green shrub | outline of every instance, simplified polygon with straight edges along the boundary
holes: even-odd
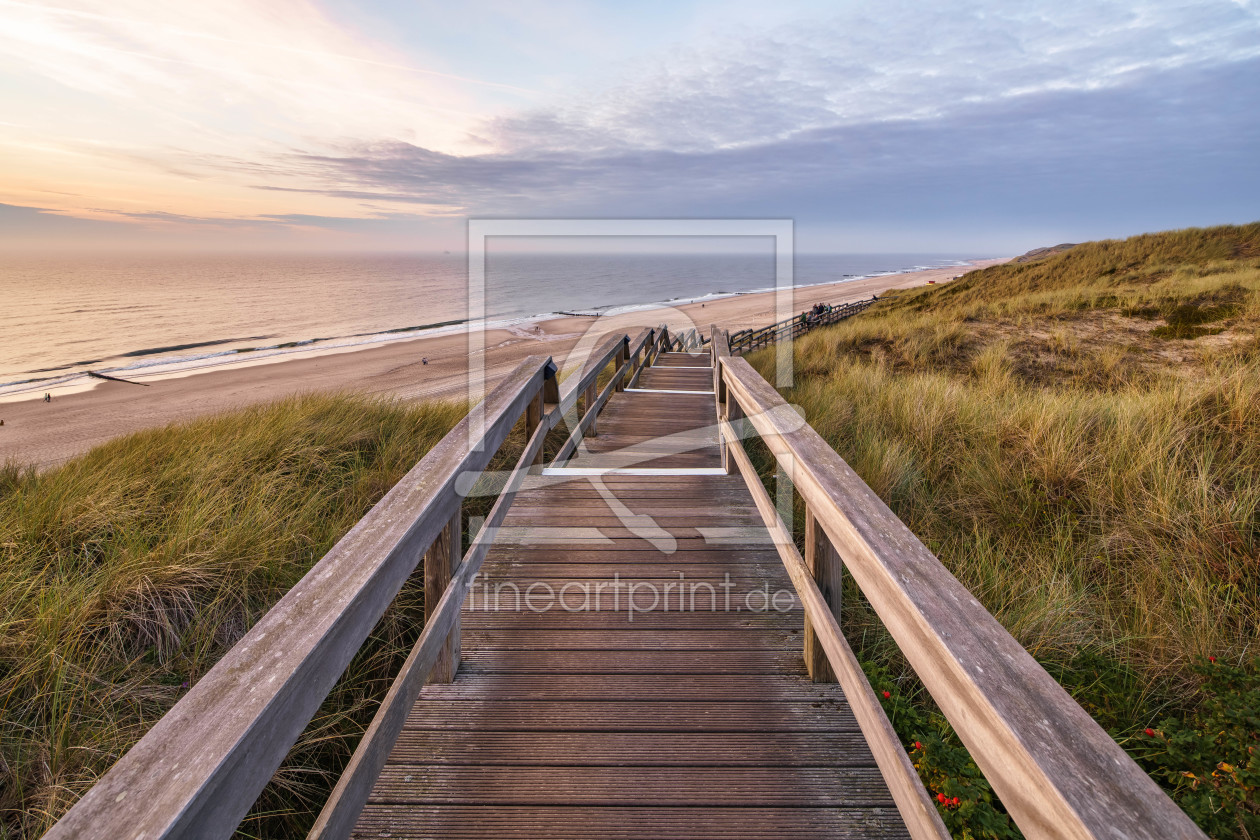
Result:
[[[1195,668],[1205,681],[1197,708],[1185,717],[1168,717],[1139,733],[1130,749],[1144,767],[1164,785],[1177,803],[1213,838],[1260,838],[1260,658],[1245,666],[1230,665],[1213,659]]]
[[[998,801],[991,787],[940,711],[926,709],[924,701],[917,702],[901,690],[886,669],[872,662],[864,662],[863,668],[896,731],[903,741],[916,770],[951,834],[959,840],[1015,840],[1023,836]]]

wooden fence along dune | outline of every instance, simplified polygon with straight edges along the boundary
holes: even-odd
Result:
[[[948,837],[944,826],[847,643],[838,622],[842,576],[851,575],[1028,838],[1202,838],[1202,833],[1006,631],[739,354],[862,311],[865,302],[751,331],[671,334],[664,326],[608,338],[560,389],[551,359],[530,356],[406,476],[52,828],[48,838],[229,838],[406,579],[423,563],[427,623],[315,825],[311,838],[380,837]],[[523,415],[529,442],[461,557],[462,501]],[[760,438],[806,505],[803,555],[743,446],[748,438]],[[551,463],[543,463],[543,439],[563,421],[570,434]]]

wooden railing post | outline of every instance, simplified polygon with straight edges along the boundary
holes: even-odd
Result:
[[[427,622],[450,582],[452,575],[462,556],[462,505],[457,502],[450,519],[424,556],[425,618]],[[457,614],[447,640],[430,674],[429,683],[449,683],[453,681],[460,660],[460,622]]]
[[[841,602],[843,578],[843,563],[838,553],[823,529],[819,526],[812,510],[807,505],[805,519],[805,564],[813,576],[824,599],[839,624],[841,613]],[[837,681],[826,654],[808,618],[805,619],[804,657],[811,679],[816,683],[833,683]]]
[[[584,413],[589,415],[590,421],[585,434],[592,437],[598,437],[597,427],[598,411],[597,413],[596,398],[597,393],[595,383],[593,382],[584,390],[585,400]]]
[[[628,358],[627,349],[629,340],[627,336],[618,349],[614,362],[614,375],[618,379],[615,387],[615,391],[620,392],[624,390],[625,384],[625,377],[622,373],[621,370]]]
[[[742,420],[744,414],[734,392],[728,389],[726,393],[725,406],[725,417],[734,431],[738,434],[742,434],[743,425]],[[735,442],[723,441],[720,448],[723,467],[727,475],[734,475],[738,470],[738,465],[729,453],[729,446],[742,444]]]
[[[726,388],[722,376],[722,361],[731,357],[729,334],[725,331],[721,330],[715,325],[710,326],[711,359],[713,370],[713,386],[719,420],[721,418],[726,399]]]
[[[559,382],[557,376],[558,369],[554,363],[549,363],[543,370],[544,376],[544,380],[542,388],[542,396],[545,405],[558,405],[560,401],[559,386]]]
[[[541,387],[534,398],[527,406],[525,422],[525,433],[527,440],[542,421],[544,412],[544,394]],[[535,465],[542,464],[544,459],[544,451],[540,448],[533,462]]]

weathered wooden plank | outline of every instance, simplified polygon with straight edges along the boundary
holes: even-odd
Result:
[[[619,492],[644,491],[651,493],[691,493],[693,498],[702,498],[710,492],[745,492],[742,478],[735,476],[692,476],[678,475],[666,476],[610,475],[599,479],[602,484]],[[588,492],[592,487],[590,478],[569,476],[555,477],[537,475],[527,477],[521,491],[522,499],[528,498],[529,492],[543,492],[550,493],[564,489],[577,489]]]
[[[907,836],[893,808],[739,808],[734,819],[730,808],[670,807],[599,808],[595,807],[374,805],[367,808],[354,836],[363,840],[415,838],[533,838],[537,840],[658,840],[671,836],[696,840],[816,840],[821,837],[843,840],[896,840]]]
[[[565,579],[571,581],[590,581],[611,579],[616,575],[630,573],[631,577],[664,580],[713,579],[714,563],[662,564],[636,562],[630,569],[624,564],[606,562],[598,564],[551,563],[535,560],[517,563],[497,561],[491,566],[483,567],[482,576],[487,580]],[[720,569],[731,573],[734,579],[750,579],[767,580],[773,588],[789,583],[783,574],[781,565],[761,564],[722,565]]]
[[[416,704],[407,721],[407,728],[430,729],[493,729],[497,731],[577,731],[740,732],[811,732],[854,731],[858,725],[846,704],[832,700],[792,702],[730,702],[576,701],[454,700],[426,699]]]
[[[786,431],[771,412],[784,405],[782,397],[741,358],[722,363],[725,381],[775,455],[791,461],[791,480],[843,557],[851,574],[1024,833],[1045,838],[1203,838],[1202,832],[970,594],[814,430],[807,427]]]
[[[667,553],[653,549],[647,550],[623,549],[619,543],[610,548],[573,550],[569,549],[559,552],[554,549],[508,545],[495,545],[487,561],[486,572],[496,563],[522,563],[539,562],[580,565],[601,565],[667,563],[683,565],[702,564],[759,565],[770,564],[772,568],[782,569],[777,553],[773,547],[714,547],[692,550],[683,555],[673,552]],[[666,573],[663,577],[672,577],[672,573]]]
[[[712,381],[712,373],[706,370],[674,369],[653,367],[643,372],[636,387],[643,389],[679,390],[711,393]],[[638,393],[630,396],[640,396]]]
[[[570,526],[566,528],[553,526],[517,528],[510,530],[501,529],[495,546],[511,546],[573,550],[612,548],[622,551],[638,550],[661,553],[660,547],[628,529],[608,527],[584,530]],[[671,535],[670,554],[675,552],[708,551],[721,547],[744,548],[767,547],[771,545],[769,537],[740,529],[735,533],[722,532],[704,536]]]
[[[470,648],[489,650],[638,650],[653,651],[676,650],[702,651],[717,650],[777,650],[799,643],[799,633],[795,637],[788,631],[757,627],[738,629],[704,630],[700,629],[660,630],[632,627],[633,622],[628,621],[626,630],[537,629],[525,634],[508,631],[469,629],[464,636]]]
[[[447,765],[436,767],[390,764],[384,769],[372,796],[371,802],[397,804],[415,803],[464,805],[663,806],[676,805],[746,807],[786,806],[807,807],[890,807],[893,803],[876,769],[863,767],[610,767],[585,766],[574,768]]]
[[[700,657],[693,651],[529,651],[465,649],[462,653],[462,668],[469,672],[565,673],[599,674],[604,673],[631,674],[690,673],[701,674],[717,674],[736,673],[761,674],[773,671],[806,675],[799,650],[759,651],[706,651]]]
[[[677,504],[659,504],[654,500],[636,502],[623,500],[617,500],[631,508],[637,513],[649,514],[661,521],[680,524],[694,525],[699,519],[706,525],[730,524],[744,522],[758,515],[754,509],[731,506],[709,506],[704,503],[712,500],[705,499],[689,506],[682,511]],[[604,497],[570,498],[563,504],[515,503],[506,521],[523,520],[567,514],[574,516],[604,518],[615,516],[614,509]]]
[[[578,460],[571,462],[566,466],[585,467],[596,467],[606,470],[630,468],[711,468],[719,465],[717,450],[673,453],[657,448],[638,450],[634,447],[618,447],[613,451],[607,452],[589,451],[582,454]]]
[[[718,733],[534,732],[458,731],[408,729],[402,733],[389,762],[399,764],[466,764],[516,766],[703,766],[800,767],[873,766],[873,760],[859,732],[764,733]]]
[[[705,604],[700,609],[677,612],[651,611],[635,612],[632,622],[625,609],[618,611],[604,610],[570,611],[555,609],[540,613],[511,610],[464,610],[463,628],[503,632],[533,632],[537,630],[611,630],[630,627],[659,631],[703,630],[708,631],[724,629],[737,630],[776,629],[799,636],[803,628],[803,611],[796,609],[786,613],[772,612],[742,613],[710,611]]]
[[[454,683],[427,686],[420,695],[426,699],[468,700],[665,701],[706,701],[719,697],[734,702],[810,702],[817,700],[845,701],[843,691],[838,684],[819,684],[791,675],[770,674],[742,675],[653,674],[647,675],[604,674],[599,676],[567,674],[475,674],[464,672]],[[830,763],[821,759],[805,763],[821,766]],[[689,748],[676,743],[674,747],[685,755]],[[522,753],[518,758],[529,764],[529,753]],[[866,762],[874,766],[873,758],[867,755]],[[706,763],[688,759],[682,763]],[[597,739],[596,733],[591,733],[591,739]]]
[[[538,530],[543,530],[532,523],[540,521],[538,517],[546,517],[545,521],[553,522],[547,528],[578,526],[603,529],[614,529],[626,526],[628,517],[615,515],[611,510],[589,513],[580,509],[563,508],[554,510],[537,509],[531,516],[517,511],[504,522],[505,527]],[[710,518],[689,517],[685,515],[669,515],[659,512],[653,514],[636,506],[630,508],[635,516],[651,516],[655,524],[677,537],[697,536],[714,528],[755,528],[761,524],[759,520],[746,514],[716,515]]]

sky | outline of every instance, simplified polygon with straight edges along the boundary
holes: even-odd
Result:
[[[0,249],[462,250],[467,218],[793,218],[798,250],[1010,255],[1043,245],[1260,219],[1260,0],[1069,2],[1058,0],[924,2],[493,2],[443,3],[399,0],[48,0],[0,0]]]

